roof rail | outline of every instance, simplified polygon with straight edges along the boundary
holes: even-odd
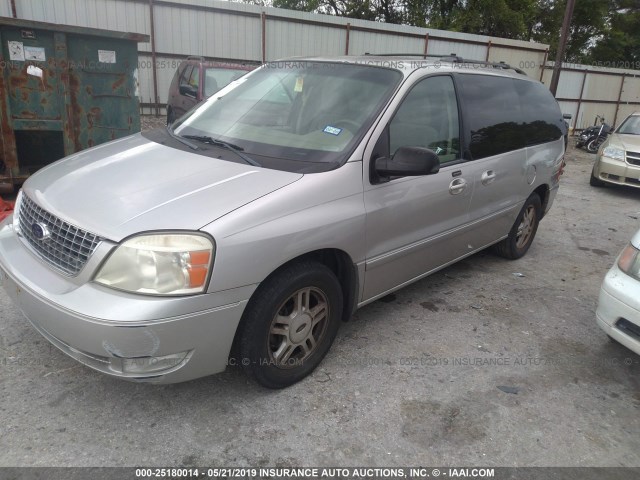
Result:
[[[383,53],[379,54],[375,53],[365,52],[364,56],[391,56],[389,57],[396,56],[418,57],[423,58],[442,58],[444,55],[434,54],[429,54],[407,53]]]
[[[518,68],[510,66],[510,65],[503,61],[498,62],[494,62],[474,60],[466,59],[456,56],[448,57],[448,59],[444,58],[440,59],[443,61],[451,61],[454,63],[460,63],[480,65],[506,70],[513,70],[517,73],[526,76],[526,72]]]
[[[521,75],[528,75],[523,70],[511,66],[503,61],[497,62],[493,62],[467,59],[457,56],[455,52],[448,55],[434,54],[401,53],[393,53],[373,54],[366,51],[365,55],[378,56],[408,56],[424,58],[437,58],[441,61],[446,62],[450,62],[458,64],[472,64],[479,65],[506,70],[512,70]]]
[[[187,57],[187,60],[194,60],[205,61],[205,58],[203,56],[191,55]]]

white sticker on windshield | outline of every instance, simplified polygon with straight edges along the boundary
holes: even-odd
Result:
[[[329,125],[324,128],[323,132],[326,133],[333,135],[339,135],[342,131],[342,129],[337,127],[329,126]]]

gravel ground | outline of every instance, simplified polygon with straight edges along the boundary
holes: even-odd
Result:
[[[490,466],[640,466],[640,357],[612,342],[597,328],[594,315],[600,283],[621,249],[640,226],[640,191],[626,188],[591,188],[588,183],[593,156],[570,148],[567,169],[554,207],[543,221],[528,256],[518,261],[505,261],[485,251],[361,309],[340,331],[331,352],[312,376],[286,390],[269,391],[249,382],[238,369],[192,382],[165,386],[140,385],[114,380],[77,364],[41,338],[0,290],[0,466],[212,465],[235,466],[465,465]]]
[[[166,116],[161,116],[141,115],[141,130],[144,132],[153,129],[166,126]]]

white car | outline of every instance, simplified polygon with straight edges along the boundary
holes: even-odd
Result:
[[[607,274],[603,282],[599,298],[599,303],[596,313],[598,325],[613,339],[640,355],[640,231],[638,231],[632,239],[630,244],[624,249],[613,266]]]

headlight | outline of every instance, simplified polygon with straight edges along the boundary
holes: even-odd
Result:
[[[22,194],[23,196],[22,190],[20,190],[16,198],[16,200],[14,204],[13,219],[13,226],[14,230],[16,233],[20,233],[20,227],[19,214],[22,198]]]
[[[214,254],[214,243],[206,236],[198,234],[175,233],[177,234],[145,234],[127,240],[112,253],[95,278],[97,283],[113,288],[136,293],[162,295],[184,295],[204,292],[206,286]]]
[[[602,150],[602,155],[612,159],[620,161],[624,161],[625,156],[625,152],[623,149],[613,146],[608,146]]]
[[[635,278],[640,280],[640,251],[633,246],[634,245],[629,244],[623,251],[619,258],[618,265],[621,271]]]

